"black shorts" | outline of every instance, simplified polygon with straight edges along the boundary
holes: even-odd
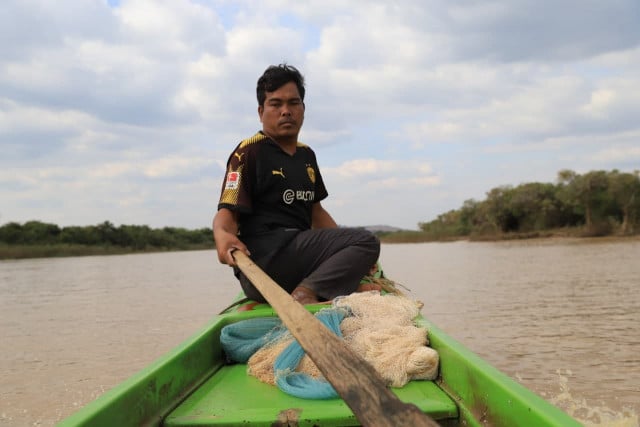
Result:
[[[348,295],[356,290],[362,278],[367,274],[378,259],[380,251],[380,243],[377,237],[367,230],[359,228],[325,228],[294,232],[282,240],[275,239],[272,243],[277,249],[273,251],[262,251],[262,255],[254,260],[273,280],[289,293],[300,284],[315,291],[319,298],[329,300],[341,295]],[[236,272],[246,296],[257,301],[264,301],[263,297],[242,273]],[[269,243],[261,241],[261,246]]]

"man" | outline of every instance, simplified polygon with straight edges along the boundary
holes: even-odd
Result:
[[[265,301],[263,297],[237,268],[231,252],[235,250],[243,251],[295,299],[302,304],[317,303],[356,291],[362,277],[367,274],[379,256],[380,244],[376,237],[364,229],[340,228],[320,203],[328,196],[313,150],[297,140],[304,118],[304,78],[295,67],[282,64],[268,67],[257,83],[258,114],[262,125],[262,130],[239,144],[229,157],[217,213],[213,221],[213,230],[219,261],[232,266],[247,297],[259,301]]]

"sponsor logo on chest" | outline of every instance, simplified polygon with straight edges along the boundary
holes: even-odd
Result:
[[[291,204],[296,201],[310,202],[314,201],[315,197],[315,191],[296,190],[288,189],[283,192],[283,201],[287,204]]]

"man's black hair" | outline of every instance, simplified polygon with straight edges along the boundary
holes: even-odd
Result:
[[[258,80],[256,92],[259,106],[263,106],[266,98],[266,92],[272,92],[278,89],[287,83],[294,82],[296,85],[302,101],[304,101],[305,92],[304,83],[304,78],[300,72],[293,66],[285,64],[280,64],[276,66],[274,65],[269,66]]]

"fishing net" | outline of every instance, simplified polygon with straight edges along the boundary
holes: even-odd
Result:
[[[312,399],[324,399],[336,397],[337,393],[333,388],[324,378],[318,369],[291,334],[288,332],[280,336],[258,350],[247,362],[248,373],[268,384],[276,385],[287,393],[298,397]],[[347,314],[345,309],[325,309],[315,314],[318,320],[336,335],[341,336],[340,323]]]
[[[353,350],[369,362],[390,386],[401,387],[413,379],[434,379],[437,374],[439,357],[436,351],[426,346],[428,341],[426,328],[417,326],[414,322],[420,311],[419,304],[407,297],[395,295],[381,295],[375,292],[364,292],[338,298],[334,302],[335,307],[349,307],[351,314],[342,321],[341,328],[345,340]]]
[[[390,387],[401,387],[413,379],[434,379],[437,375],[439,358],[437,352],[427,346],[428,342],[426,328],[416,325],[415,320],[419,313],[422,304],[399,294],[388,294],[382,295],[378,292],[361,292],[335,299],[332,308],[323,309],[316,314],[317,318],[338,336],[342,336],[345,341],[355,352],[372,365]],[[268,324],[257,326],[263,319],[250,319],[226,326],[223,330],[221,340],[225,352],[231,360],[247,364],[248,373],[268,384],[276,385],[285,392],[302,398],[327,399],[337,395],[310,358],[306,356],[297,342],[278,320],[271,319]]]

